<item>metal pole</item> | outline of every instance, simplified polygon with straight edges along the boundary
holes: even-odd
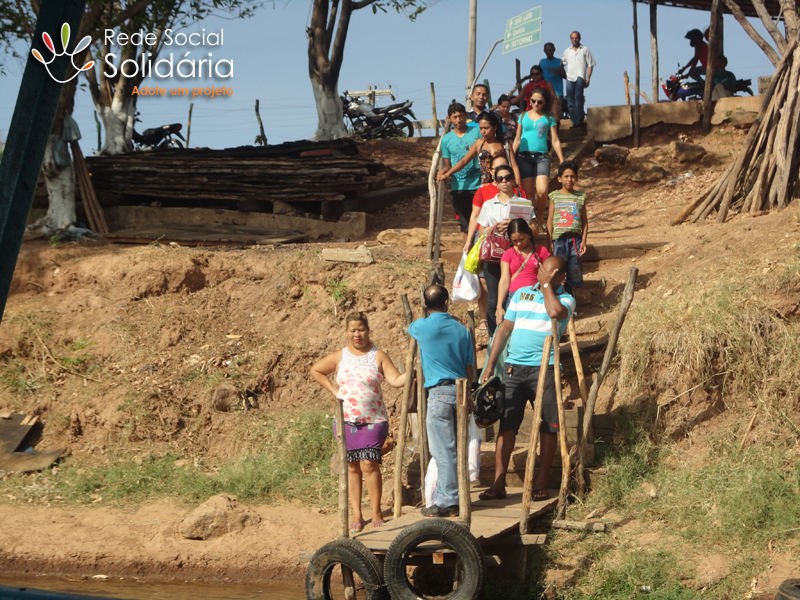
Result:
[[[477,25],[477,0],[470,0],[469,27],[468,56],[468,71],[467,78],[468,82],[467,99],[467,106],[468,110],[472,110],[471,91],[475,81],[476,49]]]
[[[28,57],[10,126],[8,130],[6,145],[0,167],[0,254],[0,320],[3,315],[13,275],[51,128],[56,114],[62,85],[54,79],[65,80],[71,60],[65,53],[54,59],[49,66],[51,76],[42,64],[35,59],[31,53]],[[41,5],[31,47],[48,60],[53,54],[44,44],[42,34],[47,32],[53,40],[61,40],[62,24],[69,24],[72,32],[77,32],[85,9],[86,0],[45,0]],[[72,48],[79,41],[76,35],[72,37]]]
[[[495,42],[488,54],[481,67],[479,71],[471,81],[471,85],[469,86],[469,90],[471,93],[472,88],[476,83],[487,63],[497,45],[501,44],[506,38],[501,38]]]

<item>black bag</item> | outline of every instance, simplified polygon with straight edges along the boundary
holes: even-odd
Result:
[[[472,394],[472,411],[477,426],[482,429],[488,428],[500,419],[504,410],[504,397],[500,378],[496,376],[491,378],[485,383],[478,387]]]

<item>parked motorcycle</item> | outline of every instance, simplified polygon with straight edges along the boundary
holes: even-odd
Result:
[[[684,100],[703,100],[705,82],[695,80],[684,74],[680,70],[675,74],[670,76],[666,82],[662,79],[660,79],[661,86],[669,100],[673,101]],[[753,92],[751,88],[752,83],[752,79],[738,79],[733,93],[747,93],[752,96]]]
[[[176,123],[155,128],[147,129],[140,135],[134,128],[132,135],[133,141],[137,143],[140,147],[161,148],[184,148],[183,144],[179,140],[172,138],[173,134],[185,142],[186,141],[180,132],[183,126],[179,123]]]
[[[344,116],[348,119],[353,132],[367,140],[380,138],[403,137],[413,137],[414,133],[413,125],[406,115],[417,120],[411,108],[413,101],[408,101],[377,108],[356,96],[351,97],[346,90],[341,98],[343,106]]]

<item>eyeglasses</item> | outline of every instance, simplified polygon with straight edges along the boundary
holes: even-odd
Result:
[[[542,76],[543,74],[544,73],[537,71],[535,71],[530,74],[533,76]]]
[[[509,174],[504,176],[503,175],[497,176],[494,178],[497,183],[508,182],[514,182],[515,178],[513,174]]]
[[[543,105],[545,104],[544,100],[532,100],[531,103],[535,105]]]

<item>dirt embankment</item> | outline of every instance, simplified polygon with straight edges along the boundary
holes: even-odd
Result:
[[[325,262],[318,257],[323,244],[241,249],[197,249],[158,245],[127,247],[90,242],[49,247],[45,242],[26,243],[19,258],[12,291],[0,331],[0,409],[39,415],[46,426],[38,443],[40,448],[68,447],[68,459],[100,465],[122,459],[174,455],[211,465],[262,451],[259,438],[248,434],[263,415],[290,415],[306,409],[327,410],[331,401],[306,375],[312,362],[343,345],[341,321],[347,310],[367,311],[375,342],[399,364],[404,361],[403,313],[399,295],[406,292],[414,305],[427,272],[423,248],[377,244],[373,238],[378,229],[427,226],[427,198],[419,197],[376,214],[368,242],[377,262],[367,267]],[[136,507],[106,507],[102,498],[92,506],[66,507],[44,492],[29,504],[11,494],[0,497],[0,562],[8,572],[99,574],[157,578],[300,579],[303,569],[296,552],[315,549],[335,534],[336,510],[303,507],[297,500],[278,507],[257,507],[263,522],[256,528],[208,542],[184,540],[177,531],[179,522],[191,508],[174,500],[150,501]],[[672,228],[668,222],[692,196],[721,172],[742,138],[730,128],[696,140],[708,149],[707,157],[690,166],[676,162],[665,146],[677,133],[658,127],[643,136],[648,147],[632,151],[630,161],[657,161],[668,175],[656,184],[633,183],[627,173],[583,160],[580,182],[589,193],[590,244],[621,244],[658,241],[667,245],[642,257],[586,264],[586,278],[613,290],[634,263],[640,270],[637,298],[659,297],[670,303],[675,273],[696,272],[696,286],[711,279],[735,278],[742,269],[762,269],[781,264],[798,244],[798,219],[789,211],[756,219],[738,217],[725,225],[702,224]],[[371,145],[364,149],[402,170],[425,176],[430,154],[396,141],[389,146]],[[606,328],[616,295],[591,293],[577,312],[597,316]],[[600,411],[610,411],[636,400],[618,392],[614,371],[601,396]],[[241,404],[224,413],[213,408],[213,392],[224,384],[232,385]],[[455,221],[447,218],[443,243],[452,251],[461,245]],[[649,526],[635,521],[621,527],[616,535],[635,540]],[[787,315],[796,314],[796,301],[781,293],[774,300]],[[695,436],[709,434],[717,412],[701,407],[707,414]],[[400,393],[387,387],[383,392],[392,413]],[[671,181],[690,170],[692,177]]]

